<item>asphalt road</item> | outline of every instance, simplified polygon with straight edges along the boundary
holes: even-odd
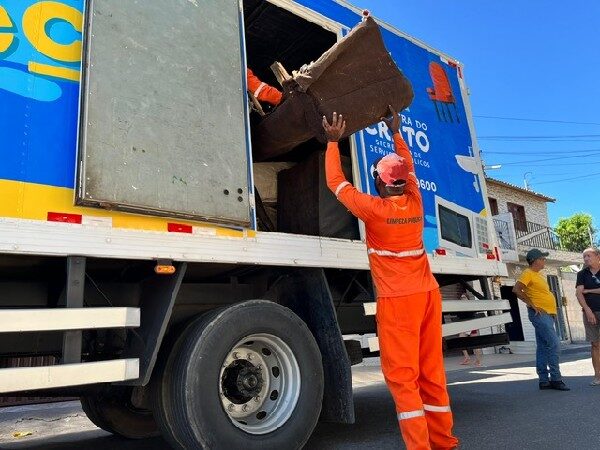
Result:
[[[579,449],[600,449],[600,387],[589,387],[591,360],[585,356],[563,364],[563,374],[570,375],[564,379],[573,390],[569,392],[549,391],[538,391],[534,367],[515,365],[449,373],[448,380],[455,421],[455,433],[461,440],[461,450],[501,449],[554,450]],[[311,450],[324,449],[394,449],[403,448],[394,419],[394,405],[384,385],[364,387],[355,393],[357,423],[350,426],[330,425],[322,424],[316,430],[306,448]]]
[[[600,387],[590,387],[591,362],[586,351],[564,356],[562,367],[565,380],[573,390],[569,392],[538,391],[534,366],[532,362],[449,372],[448,378],[449,387],[455,418],[455,431],[462,443],[461,449],[524,449],[531,450],[600,449]],[[94,428],[74,402],[28,412],[12,413],[0,412],[0,448],[13,449],[106,450],[167,449],[165,442],[160,439],[140,441],[125,441]],[[355,398],[357,421],[352,425],[319,424],[306,447],[307,450],[338,449],[403,449],[395,419],[394,407],[385,385],[375,382],[355,389]],[[30,431],[33,435],[17,439],[12,437],[13,431]]]

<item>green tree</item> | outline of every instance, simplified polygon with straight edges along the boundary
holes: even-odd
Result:
[[[591,245],[590,238],[590,232],[593,238],[595,231],[593,227],[593,217],[587,213],[577,213],[567,218],[560,218],[555,228],[556,233],[559,235],[563,249],[568,251],[577,252],[581,252]]]

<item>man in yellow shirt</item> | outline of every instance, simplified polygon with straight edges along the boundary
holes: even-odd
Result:
[[[570,390],[562,380],[559,365],[560,342],[555,327],[555,319],[557,312],[556,300],[544,276],[540,272],[545,266],[545,258],[550,254],[537,249],[531,249],[526,256],[529,267],[523,271],[513,290],[517,297],[527,305],[529,318],[535,329],[536,343],[536,368],[539,379],[539,386],[540,390],[551,389],[566,391]]]

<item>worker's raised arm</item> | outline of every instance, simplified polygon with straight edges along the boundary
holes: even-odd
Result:
[[[278,105],[282,99],[282,93],[277,89],[263,82],[253,73],[251,69],[247,68],[247,83],[248,91],[252,93],[258,100],[274,105]]]
[[[404,159],[407,166],[409,175],[406,181],[405,193],[421,202],[421,196],[418,183],[418,179],[416,177],[412,155],[406,143],[402,137],[399,130],[400,126],[400,116],[390,104],[389,109],[392,117],[382,118],[390,130],[393,134],[393,137],[396,154]]]
[[[340,202],[346,206],[354,215],[364,221],[366,221],[375,216],[375,209],[374,202],[376,201],[372,196],[359,192],[346,178],[342,169],[338,143],[345,130],[345,123],[341,114],[339,116],[334,112],[331,126],[325,117],[323,117],[323,124],[328,140],[325,163],[326,180],[329,188],[336,196]]]
[[[396,153],[400,156],[405,159],[405,164],[407,164],[409,171],[409,175],[410,173],[414,174],[414,162],[410,151],[406,143],[402,137],[399,131],[395,131],[393,135],[394,144]]]

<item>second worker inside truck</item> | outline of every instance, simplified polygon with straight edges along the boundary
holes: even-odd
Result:
[[[328,142],[326,154],[326,175],[328,187],[351,212],[365,223],[369,262],[377,294],[377,330],[379,339],[382,371],[395,402],[401,433],[408,449],[454,449],[458,444],[458,439],[452,435],[453,420],[447,391],[442,351],[442,302],[438,284],[430,269],[422,238],[423,228],[423,205],[410,151],[399,133],[400,118],[390,105],[391,118],[383,119],[393,133],[396,153],[385,156],[376,165],[375,182],[379,197],[359,192],[344,176],[341,165],[338,141],[346,131],[343,116],[333,113],[332,124],[323,116],[323,124]]]
[[[259,79],[250,68],[247,68],[247,86],[248,90],[258,101],[267,103],[273,106],[277,106],[282,100],[282,92]]]

